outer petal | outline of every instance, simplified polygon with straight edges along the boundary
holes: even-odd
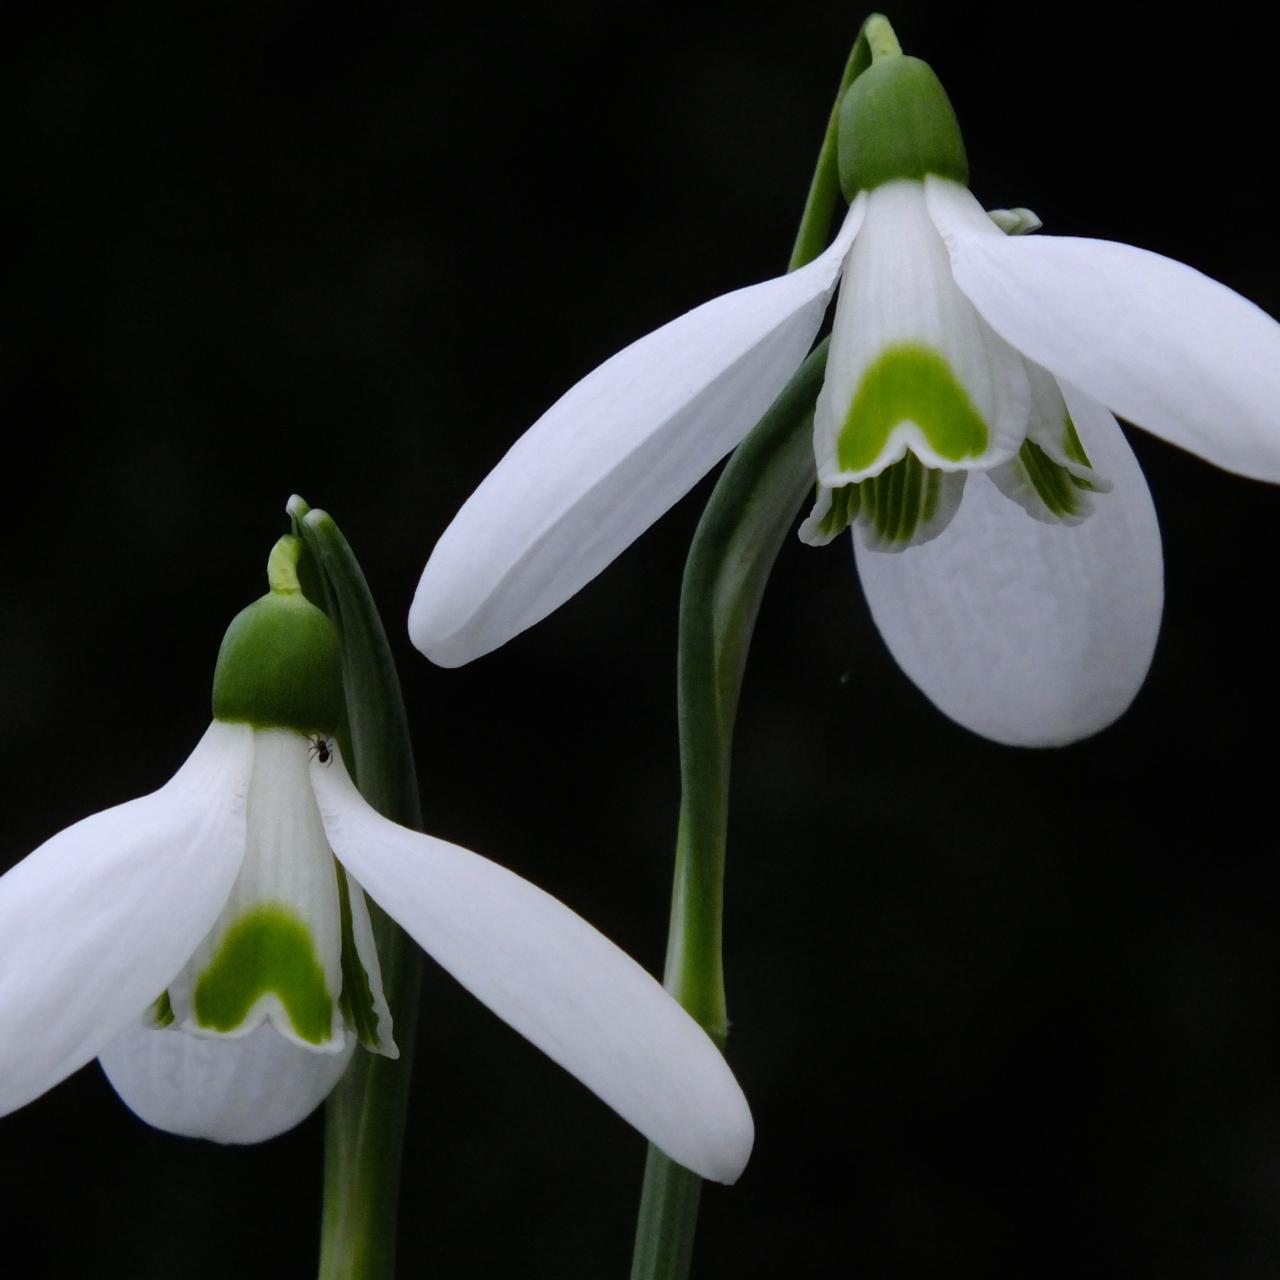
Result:
[[[99,1059],[108,1078],[124,1102],[146,1123],[171,1133],[229,1143],[252,1143],[267,1140],[297,1125],[323,1101],[344,1072],[356,1045],[350,1036],[345,1049],[337,1053],[313,1052],[282,1036],[270,1024],[262,1024],[244,1037],[211,1039],[172,1029],[157,1030],[137,1023],[126,1028],[103,1049]]]
[[[338,858],[361,880],[370,894],[426,951],[488,1007],[575,1076],[676,1161],[711,1180],[733,1182],[750,1154],[754,1131],[746,1101],[726,1063],[709,1038],[649,974],[563,904],[504,868],[458,847],[390,823],[364,802],[337,759],[330,765],[312,762],[317,797],[329,840]]]
[[[1280,482],[1280,325],[1249,301],[1192,268],[1144,250],[1111,242],[1069,237],[1007,237],[997,231],[968,192],[952,183],[928,179],[929,209],[947,244],[956,281],[993,328],[1025,354],[1134,423],[1229,470],[1273,482]]]
[[[871,612],[886,643],[905,672],[942,711],[966,727],[995,741],[1020,746],[1056,746],[1088,736],[1110,724],[1127,708],[1144,680],[1153,653],[1163,602],[1162,555],[1153,505],[1138,464],[1110,413],[1064,383],[1067,405],[1090,459],[1115,484],[1111,493],[1096,498],[1094,514],[1078,527],[1034,521],[1018,505],[1000,494],[986,475],[972,476],[955,520],[937,540],[891,556],[866,550],[855,538],[857,563]]]
[[[214,722],[181,770],[160,791],[87,818],[53,837],[0,880],[0,1115],[37,1097],[96,1055],[104,1044],[155,1000],[214,922],[236,876],[245,846],[245,807],[252,752],[250,728]]]
[[[590,581],[743,438],[787,382],[813,342],[862,212],[859,200],[830,249],[802,270],[710,301],[627,347],[574,386],[523,435],[465,504],[435,547],[418,587],[408,622],[413,643],[434,662],[455,667],[498,647],[551,612]]]

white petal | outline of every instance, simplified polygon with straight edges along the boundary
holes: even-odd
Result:
[[[463,849],[392,824],[363,802],[337,757],[330,765],[313,762],[312,772],[325,827],[336,855],[363,883],[372,897],[440,964],[494,1012],[570,1072],[672,1158],[708,1179],[734,1182],[749,1156],[754,1131],[746,1101],[725,1061],[710,1039],[648,973],[563,904],[506,869]]]
[[[1145,678],[1154,648],[1163,602],[1162,559],[1158,527],[1145,480],[1113,417],[1104,409],[1064,383],[1067,405],[1089,457],[1114,486],[1110,494],[1095,497],[1095,512],[1079,526],[1039,523],[1002,495],[985,475],[972,475],[959,511],[946,532],[933,542],[890,556],[855,545],[858,567],[873,619],[901,668],[945,714],[985,737],[1016,746],[1061,745],[1087,736],[1110,724],[1127,708]]]
[[[160,791],[92,816],[54,836],[0,880],[0,1115],[26,1104],[95,1056],[108,1040],[154,1001],[216,919],[244,853],[246,795],[252,756],[251,730],[247,726],[213,723],[180,771]]]
[[[308,755],[314,750],[306,736],[291,730],[274,728],[254,730],[254,753],[247,808],[246,850],[238,876],[216,923],[169,986],[168,992],[178,1028],[193,1034],[246,1035],[265,1021],[303,1047],[336,1053],[344,1047],[345,1031],[337,1000],[342,985],[341,936],[337,867],[327,843],[308,776]],[[201,980],[208,982],[231,934],[252,924],[266,912],[265,928],[295,930],[299,951],[292,956],[285,976],[298,979],[293,990],[300,1007],[298,1017],[310,1019],[305,1027],[295,1027],[284,989],[262,989],[246,1010],[233,990],[231,1003],[214,1005],[215,1015],[201,1019],[199,1005]],[[238,970],[230,965],[221,972],[234,983]]]
[[[931,491],[912,502],[905,502],[893,492],[900,485],[892,469],[862,484],[863,502],[856,522],[857,538],[868,549],[892,553],[933,540],[947,528],[961,504],[965,490],[968,473],[964,471],[948,472],[924,469],[922,487]],[[902,533],[904,519],[912,532],[904,539]]]
[[[242,1038],[212,1038],[191,1035],[173,1028],[158,1030],[136,1024],[128,1026],[103,1049],[99,1059],[110,1082],[127,1106],[149,1125],[170,1133],[228,1143],[256,1143],[273,1137],[299,1124],[325,1099],[345,1070],[356,1044],[352,1038],[341,1053],[319,1053],[299,1046],[264,1024]]]
[[[1027,439],[1038,446],[1055,462],[1070,474],[1094,487],[1100,492],[1110,492],[1110,484],[1091,463],[1081,461],[1077,450],[1073,448],[1070,434],[1074,424],[1066,407],[1063,391],[1057,380],[1040,366],[1027,362],[1026,367],[1033,400],[1031,419],[1028,426]],[[1086,397],[1090,415],[1095,415],[1102,409],[1096,402]]]
[[[987,210],[988,217],[1005,235],[1021,235],[1034,233],[1042,228],[1043,222],[1033,211],[1024,207],[1017,207],[1010,209]]]
[[[989,466],[1014,454],[1023,440],[1031,397],[1020,357],[986,324],[953,282],[946,251],[925,207],[924,187],[916,180],[883,185],[870,193],[863,225],[851,249],[837,306],[825,381],[815,409],[815,453],[819,480],[833,486],[875,475],[910,449],[925,465],[945,470]],[[924,349],[940,359],[981,425],[974,428],[984,447],[958,458],[941,455],[933,446],[939,420],[952,421],[925,400],[922,407],[934,410],[926,422],[907,418],[883,426],[889,433],[881,449],[855,463],[838,446],[868,370],[892,348]],[[867,424],[867,442],[879,442],[881,423]]]
[[[1110,493],[1113,485],[1083,460],[1072,436],[1073,428],[1058,381],[1044,369],[1027,361],[1026,368],[1034,399],[1026,443],[1018,455],[986,473],[1003,495],[1021,506],[1032,518],[1051,524],[1079,524],[1088,519],[1095,508],[1095,493]],[[1040,483],[1034,477],[1030,468],[1034,467]]]
[[[781,391],[813,343],[863,207],[857,201],[831,248],[799,271],[712,300],[641,339],[610,359],[573,387],[523,435],[464,505],[434,548],[417,590],[408,621],[412,642],[434,662],[455,667],[492,650],[550,613],[589,582],[739,442]]]
[[[1008,238],[999,233],[966,190],[943,180],[929,179],[929,209],[948,246],[956,281],[989,323],[1019,350],[1132,422],[1227,469],[1272,482],[1280,482],[1280,325],[1248,300],[1186,265],[1135,247],[1104,241],[1065,237]]]

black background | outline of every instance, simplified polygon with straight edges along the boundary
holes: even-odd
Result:
[[[497,654],[445,673],[410,650],[401,622],[428,550],[457,507],[523,427],[600,359],[691,305],[782,269],[836,81],[863,13],[834,4],[739,7],[560,3],[523,10],[260,3],[4,6],[0,37],[5,236],[0,254],[0,409],[7,434],[0,684],[1,867],[79,817],[159,786],[207,724],[211,665],[226,621],[255,595],[290,491],[332,511],[361,555],[401,659],[430,830],[501,860],[567,901],[653,969],[661,966],[677,789],[673,689],[675,610],[682,561],[705,484],[569,605]],[[1096,739],[1058,752],[1018,752],[982,742],[941,717],[898,672],[868,621],[845,539],[821,552],[786,546],[762,615],[740,716],[727,908],[731,1056],[757,1116],[758,1148],[738,1188],[706,1192],[697,1276],[1273,1276],[1280,1268],[1280,890],[1273,836],[1273,493],[1134,432],[1165,531],[1168,608],[1151,678],[1127,717]],[[901,4],[892,14],[905,47],[931,61],[957,105],[980,200],[1035,208],[1050,231],[1132,241],[1191,263],[1280,314],[1280,262],[1269,195],[1277,114],[1272,47],[1250,29],[1174,23],[1159,9]],[[644,1144],[592,1097],[432,969],[428,977],[404,1186],[403,1275],[625,1276]],[[36,1245],[24,1275],[303,1277],[313,1273],[321,1148],[318,1119],[271,1145],[237,1150],[171,1139],[137,1123],[92,1066],[0,1125],[0,1250]]]

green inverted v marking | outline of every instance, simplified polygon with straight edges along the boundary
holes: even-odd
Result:
[[[866,368],[838,438],[837,459],[842,470],[861,471],[875,464],[895,428],[908,420],[918,427],[938,458],[954,462],[984,454],[988,445],[988,428],[946,360],[933,349],[914,342],[889,346]]]
[[[316,1045],[329,1039],[332,1028],[333,1003],[309,928],[300,920],[280,905],[263,905],[246,912],[228,929],[214,958],[199,978],[192,1000],[197,1024],[226,1033],[240,1026],[261,997],[272,992],[279,998],[298,1037]]]

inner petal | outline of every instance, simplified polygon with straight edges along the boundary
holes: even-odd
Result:
[[[359,883],[339,864],[338,879],[342,910],[342,964],[343,980],[340,1004],[346,1022],[365,1049],[394,1059],[400,1057],[393,1036],[392,1018],[384,993],[376,944],[365,896]]]
[[[309,926],[283,904],[260,904],[237,915],[221,937],[216,953],[197,979],[192,998],[194,1018],[200,1027],[227,1034],[248,1029],[252,1013],[259,1007],[278,1025],[278,1012],[296,1036],[310,1045],[320,1045],[332,1037],[334,1002]]]
[[[837,459],[842,472],[869,474],[894,450],[895,440],[919,456],[958,465],[986,454],[989,443],[989,428],[945,359],[936,351],[917,343],[897,343],[886,348],[865,370],[837,440]]]
[[[217,923],[166,992],[174,1025],[197,1035],[244,1036],[265,1022],[296,1043],[325,1052],[339,1052],[347,1039],[338,999],[342,986],[342,917],[337,865],[323,832],[308,773],[308,739],[289,730],[255,730],[255,755],[248,800],[246,854],[239,876]],[[152,1022],[164,1024],[166,1012],[158,1003]]]
[[[801,540],[811,545],[824,545],[850,526],[859,526],[865,545],[874,549],[896,551],[932,540],[947,526],[958,508],[966,478],[966,472],[946,472],[924,467],[910,451],[875,476],[830,490],[820,485],[812,513],[802,525],[799,533]]]
[[[1026,439],[1016,457],[990,471],[991,478],[1003,494],[1023,507],[1031,517],[1046,523],[1079,524],[1094,511],[1094,495],[1108,493],[1112,485],[1095,471],[1079,436],[1058,383],[1046,370],[1028,362],[1026,367],[1033,394],[1033,412]]]
[[[828,487],[865,480],[911,453],[925,466],[948,471],[990,468],[1014,456],[1024,440],[1033,401],[1024,360],[985,323],[953,281],[946,249],[926,210],[922,183],[907,181],[886,184],[870,193],[863,225],[852,246],[839,296],[826,379],[815,410],[815,456],[819,480]]]

